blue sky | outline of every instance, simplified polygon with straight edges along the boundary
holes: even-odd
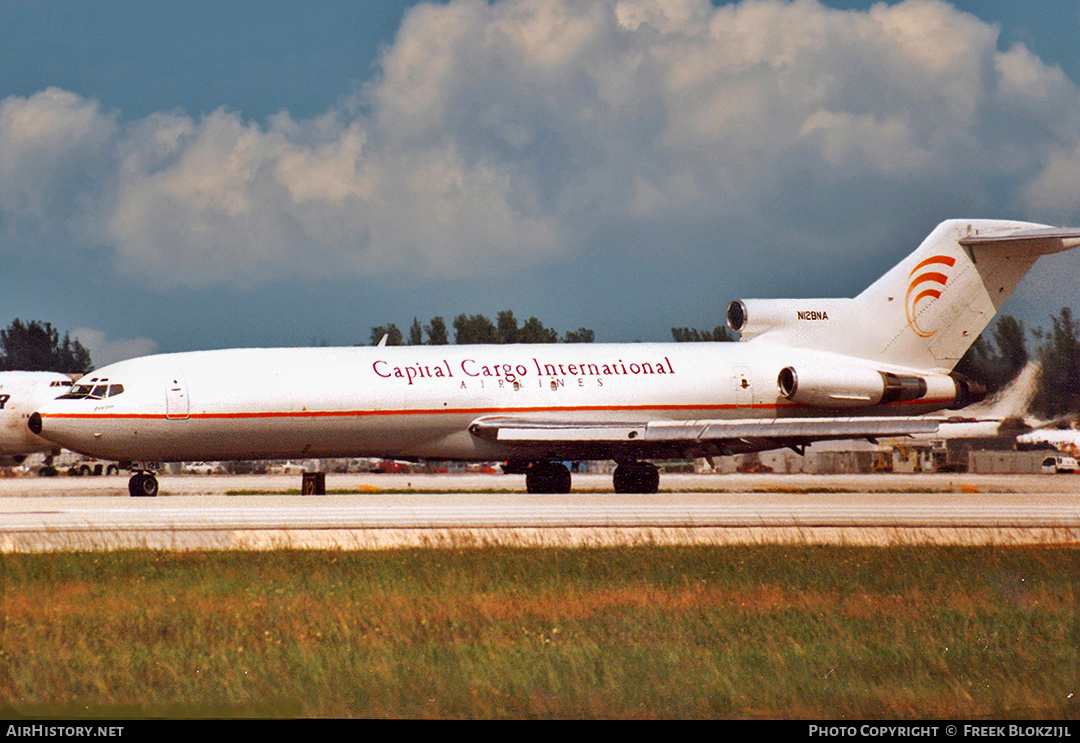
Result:
[[[367,343],[371,326],[509,309],[563,331],[589,326],[600,341],[669,340],[671,326],[714,327],[735,297],[852,296],[917,245],[939,220],[952,217],[997,217],[1080,225],[1080,5],[1074,1],[740,2],[715,7],[690,0],[628,0],[586,3],[456,0],[449,2],[78,3],[38,1],[0,3],[0,260],[3,266],[0,323],[35,318],[77,333],[100,363],[138,353],[238,346]],[[1080,257],[1045,258],[1005,308],[1034,328],[1077,300]]]

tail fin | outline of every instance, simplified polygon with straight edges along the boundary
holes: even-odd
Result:
[[[1080,231],[1059,229],[1030,223],[984,220],[948,220],[937,227],[918,249],[853,300],[857,311],[874,320],[867,350],[873,358],[905,366],[951,370],[991,320],[1039,256],[1058,252],[1080,245]]]
[[[1038,224],[996,220],[950,220],[940,224],[913,253],[853,299],[781,301],[789,310],[767,300],[740,302],[734,314],[742,313],[742,329],[743,341],[756,335],[799,346],[817,348],[903,367],[949,372],[973,343],[1039,256],[1080,246],[1080,229],[1061,229]],[[749,322],[756,309],[762,316],[755,327]]]

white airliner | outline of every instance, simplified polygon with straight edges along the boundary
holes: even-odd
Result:
[[[1065,428],[1061,429],[1049,427],[1050,428],[1040,428],[1022,433],[1017,438],[1017,443],[1024,446],[1050,445],[1061,451],[1080,452],[1080,430],[1073,428]]]
[[[736,300],[728,308],[728,324],[742,335],[740,343],[486,345],[222,350],[160,355],[119,362],[87,375],[65,396],[42,406],[30,422],[31,430],[62,446],[100,459],[133,461],[132,495],[155,495],[159,484],[144,463],[158,461],[376,457],[391,459],[506,461],[505,471],[525,474],[529,492],[569,492],[568,460],[615,459],[614,485],[617,492],[656,492],[659,471],[647,460],[715,456],[785,447],[800,451],[813,441],[902,435],[936,430],[937,422],[916,416],[948,408],[960,408],[983,397],[980,387],[950,372],[1038,257],[1080,245],[1080,230],[1006,221],[952,220],[940,224],[919,248],[854,299]]]
[[[0,371],[0,466],[9,466],[22,463],[28,454],[59,451],[59,446],[32,433],[27,426],[27,419],[45,402],[69,391],[72,385],[71,377],[62,373],[30,371]]]

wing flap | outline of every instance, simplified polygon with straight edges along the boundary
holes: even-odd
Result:
[[[930,419],[886,417],[866,418],[811,418],[758,420],[752,419],[672,421],[622,422],[559,421],[497,418],[480,418],[469,427],[474,435],[503,443],[538,444],[570,443],[593,444],[705,443],[752,439],[787,440],[800,440],[885,437],[937,432],[938,422]]]

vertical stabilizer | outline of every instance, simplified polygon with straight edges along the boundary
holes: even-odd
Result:
[[[754,327],[746,321],[749,336],[805,347],[821,349],[902,367],[950,371],[988,324],[1039,256],[1080,246],[1080,229],[1062,229],[1031,223],[996,220],[950,220],[939,224],[917,249],[854,299],[810,300],[753,300],[737,303],[745,316],[767,317],[766,324]]]
[[[897,364],[951,370],[993,318],[1039,256],[1065,250],[1080,244],[1080,232],[1027,223],[985,220],[950,220],[939,225],[916,251],[853,300],[856,311],[881,320],[866,329],[870,358]]]

